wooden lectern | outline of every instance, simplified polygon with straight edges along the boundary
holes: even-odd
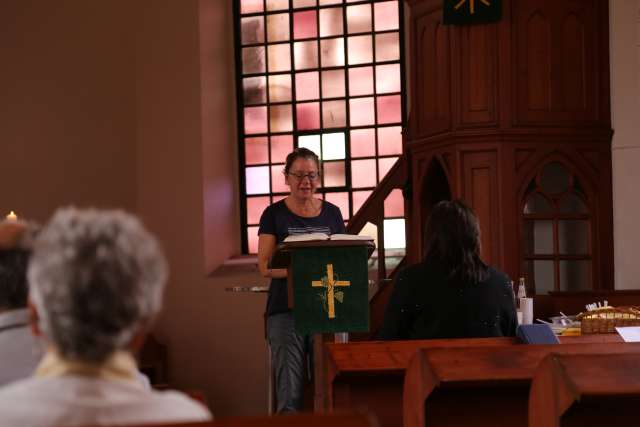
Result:
[[[286,268],[288,272],[288,303],[293,312],[297,331],[303,335],[316,333],[343,332],[366,332],[369,328],[368,277],[368,259],[374,248],[373,240],[315,240],[284,243],[279,245],[271,263],[271,268]]]

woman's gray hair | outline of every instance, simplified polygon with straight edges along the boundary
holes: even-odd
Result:
[[[72,207],[59,209],[37,238],[28,271],[31,299],[40,315],[40,328],[61,355],[67,358],[92,362],[102,362],[116,350],[126,348],[140,327],[151,321],[161,308],[163,291],[168,275],[166,260],[155,238],[148,233],[137,218],[122,211],[81,210]]]

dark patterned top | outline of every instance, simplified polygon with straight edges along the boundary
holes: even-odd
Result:
[[[400,272],[394,286],[393,293],[386,309],[383,325],[378,335],[380,339],[394,340],[415,339],[460,338],[515,336],[517,321],[513,293],[509,278],[503,273],[489,267],[487,279],[479,283],[467,284],[459,284],[449,283],[444,274],[436,268],[425,263],[421,263],[406,268]]]
[[[270,234],[276,236],[276,244],[280,244],[287,236],[296,234],[319,233],[332,234],[345,233],[345,227],[342,215],[338,207],[323,200],[321,211],[318,216],[308,218],[299,216],[290,211],[283,199],[267,207],[261,216],[258,234]],[[288,311],[286,279],[272,279],[269,290],[267,305],[267,314],[270,315]]]

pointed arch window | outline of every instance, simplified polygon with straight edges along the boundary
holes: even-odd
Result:
[[[537,294],[547,294],[551,291],[573,291],[592,290],[593,282],[592,217],[590,202],[578,177],[560,162],[551,162],[544,165],[530,182],[522,202],[522,270],[528,281],[529,290]]]

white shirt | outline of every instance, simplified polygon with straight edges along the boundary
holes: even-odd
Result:
[[[211,419],[211,414],[204,406],[181,393],[172,391],[160,392],[145,389],[137,379],[134,359],[127,353],[119,353],[100,367],[74,362],[65,361],[49,351],[39,366],[35,377],[16,382],[0,390],[0,427],[39,427],[97,425],[105,425],[205,421]]]
[[[26,378],[32,375],[42,356],[44,347],[40,341],[32,335],[28,322],[28,309],[17,309],[0,313],[0,387],[5,385],[13,381]]]

